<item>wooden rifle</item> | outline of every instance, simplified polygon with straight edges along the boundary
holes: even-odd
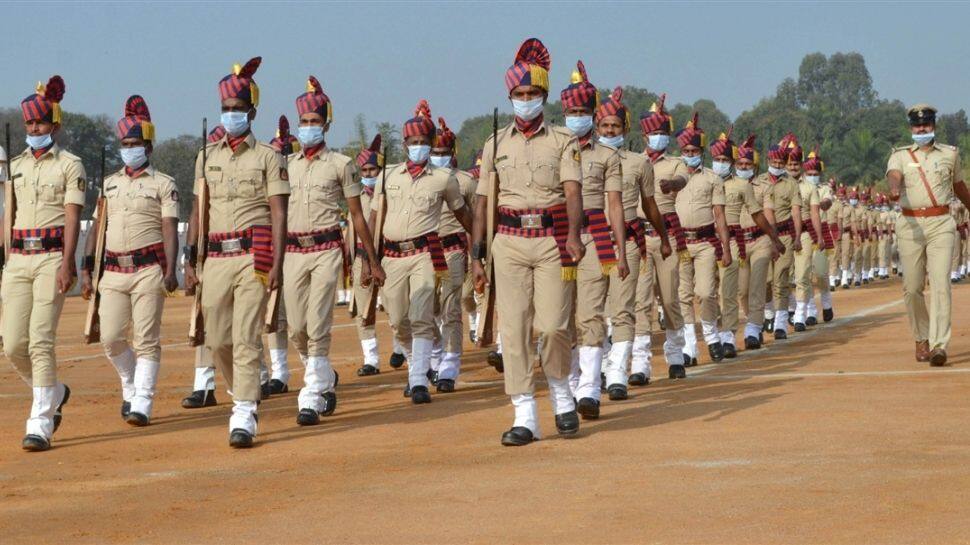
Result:
[[[493,115],[492,169],[488,174],[488,182],[486,221],[486,229],[484,239],[486,251],[486,257],[484,266],[487,281],[481,299],[481,313],[476,330],[476,343],[480,348],[490,345],[494,342],[495,324],[495,297],[493,253],[492,248],[497,220],[497,199],[499,191],[499,180],[495,163],[497,158],[498,122],[498,108],[494,108]]]
[[[190,346],[201,346],[204,342],[205,335],[204,330],[204,321],[202,313],[202,284],[201,279],[204,261],[207,253],[209,215],[209,193],[206,179],[208,134],[207,127],[207,119],[203,117],[202,128],[202,176],[200,185],[197,189],[198,209],[197,219],[198,229],[196,244],[197,252],[195,270],[200,282],[196,285],[190,318],[189,339]]]
[[[379,192],[375,192],[374,198],[377,199],[377,208],[375,226],[373,233],[376,252],[379,260],[383,254],[384,244],[383,232],[386,213],[386,201],[385,197],[386,187],[386,175],[388,167],[386,163],[386,147],[381,151],[384,158],[384,163],[382,166],[382,175]],[[376,320],[377,301],[379,293],[379,288],[373,280],[366,307],[364,310],[363,325],[368,326],[373,325]]]
[[[105,154],[105,146],[101,150],[101,164],[99,194],[96,205],[96,222],[95,229],[89,231],[88,236],[96,236],[96,241],[93,267],[91,271],[91,286],[92,292],[88,302],[87,311],[83,335],[86,343],[91,344],[100,341],[100,327],[99,308],[100,304],[99,283],[103,274],[107,224],[107,207],[105,193],[105,171],[106,167]]]

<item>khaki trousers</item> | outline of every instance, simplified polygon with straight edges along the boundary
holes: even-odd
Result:
[[[426,252],[404,257],[383,257],[382,266],[386,274],[386,279],[383,289],[383,300],[390,322],[401,345],[410,348],[412,338],[432,340],[436,337],[435,311],[436,279],[430,253]]]
[[[477,313],[479,310],[479,305],[474,288],[474,279],[469,269],[465,276],[462,287],[462,292],[461,299],[462,309],[467,313]]]
[[[598,347],[603,345],[606,335],[605,308],[610,276],[604,274],[597,254],[592,235],[583,233],[580,239],[587,249],[583,258],[578,265],[576,287],[577,298],[576,305],[576,323],[577,345]]]
[[[310,357],[328,357],[331,341],[331,331],[336,290],[342,284],[343,266],[343,255],[340,247],[311,253],[286,252],[283,268],[283,293],[289,338],[300,354]]]
[[[841,234],[840,255],[841,271],[847,271],[851,274],[853,271],[853,263],[855,252],[852,236],[850,232],[847,230]]]
[[[785,253],[778,258],[773,264],[772,278],[773,292],[773,299],[775,302],[775,308],[779,310],[783,310],[787,309],[790,291],[791,287],[790,280],[795,257],[793,249],[793,236],[787,234],[779,236],[785,247]]]
[[[949,273],[954,237],[958,237],[954,219],[948,215],[919,218],[900,216],[896,224],[900,259],[904,272],[903,281],[904,295],[910,326],[916,341],[929,340],[930,349],[946,348],[951,335],[951,287]],[[929,309],[924,294],[925,282],[928,276],[930,294]]]
[[[807,232],[802,234],[801,240],[802,250],[795,253],[794,260],[794,281],[796,289],[796,301],[807,302],[811,297],[811,290],[812,276],[814,271],[813,262],[815,251],[813,242],[810,235]]]
[[[659,237],[646,236],[646,258],[641,261],[636,297],[637,301],[636,314],[636,336],[650,335],[655,283],[659,286],[664,313],[666,330],[682,330],[684,323],[679,300],[679,267],[680,259],[673,240],[670,240],[674,250],[668,258],[663,259],[660,249],[661,245]]]
[[[99,283],[100,300],[99,313],[101,342],[108,357],[117,357],[128,350],[127,334],[130,329],[132,339],[131,347],[137,358],[142,358],[160,363],[160,326],[165,297],[162,268],[156,264],[132,273],[106,271]]]
[[[812,269],[814,273],[814,285],[819,294],[828,292],[830,288],[829,279],[825,271],[829,271],[830,263],[830,250],[819,249],[814,252]],[[811,282],[809,285],[809,292],[808,299],[812,298],[815,294]]]
[[[21,378],[32,387],[48,387],[56,385],[56,364],[54,347],[56,338],[56,331],[64,301],[64,295],[58,293],[56,285],[56,274],[62,262],[62,252],[31,255],[8,254],[0,288],[0,296],[3,302],[2,336],[4,352]]]
[[[963,246],[962,241],[958,231],[954,238],[953,245],[953,249],[951,261],[951,273],[957,273],[962,259],[962,250]]]
[[[440,308],[439,317],[441,325],[440,332],[442,349],[448,353],[461,354],[463,345],[462,293],[466,275],[467,254],[462,251],[453,251],[445,254],[448,270],[447,277],[440,282],[439,294]]]
[[[547,377],[562,381],[569,376],[573,335],[569,328],[573,310],[575,282],[563,280],[559,251],[553,237],[528,238],[497,234],[493,243],[493,255],[495,270],[496,307],[503,351],[505,391],[509,396],[533,393],[535,389],[531,343],[533,327],[541,340],[541,354],[542,368]]]
[[[256,277],[252,254],[230,257],[209,257],[204,264],[202,278],[202,308],[205,326],[205,346],[211,351],[213,361],[226,378],[235,401],[256,401],[260,399],[259,361],[262,348],[261,337],[263,333],[267,292],[263,282]]]
[[[732,258],[731,266],[719,268],[720,292],[721,330],[736,335],[739,323],[739,270],[743,267],[740,262],[739,249],[736,242],[732,236],[730,240],[730,250]],[[743,266],[746,270],[749,265],[746,260]]]
[[[367,258],[364,256],[359,256],[353,260],[352,268],[353,288],[353,297],[355,298],[357,309],[357,314],[354,318],[358,338],[362,341],[372,339],[376,337],[375,326],[372,324],[368,326],[364,325],[364,316],[372,288],[361,286],[361,280],[362,260]]]
[[[747,266],[739,269],[739,295],[742,301],[746,301],[747,307],[745,313],[747,323],[757,325],[760,330],[764,312],[769,272],[772,266],[771,251],[772,240],[765,234],[752,241],[746,243]],[[790,247],[785,251],[790,255]]]
[[[607,311],[611,317],[611,323],[613,328],[612,339],[613,343],[633,341],[634,335],[637,287],[641,269],[641,258],[638,246],[635,241],[627,240],[626,245],[626,251],[627,261],[630,272],[626,279],[621,280],[615,268],[610,274],[607,301]]]
[[[840,274],[841,256],[842,241],[841,238],[838,240],[833,240],[833,249],[828,251],[827,258],[828,265],[827,269],[829,276],[834,277]]]
[[[679,283],[678,294],[681,312],[684,322],[688,324],[696,323],[694,308],[694,295],[699,299],[701,320],[712,324],[716,321],[718,312],[718,294],[717,290],[718,274],[718,264],[714,247],[708,242],[687,244],[688,259],[679,261]]]

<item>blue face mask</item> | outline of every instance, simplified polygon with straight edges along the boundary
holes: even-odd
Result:
[[[431,156],[430,161],[433,166],[440,168],[450,168],[451,166],[452,156],[449,155],[445,156]]]
[[[511,99],[515,116],[525,121],[531,121],[540,115],[543,111],[543,97],[525,101]]]
[[[712,169],[714,173],[721,177],[726,177],[730,174],[731,166],[731,162],[713,161],[712,164]]]
[[[426,162],[430,156],[431,146],[427,145],[407,145],[409,159],[412,163],[419,164]]]
[[[774,175],[775,177],[779,177],[787,173],[787,169],[783,168],[777,168],[769,166],[768,170],[770,174]]]
[[[925,146],[932,142],[935,138],[935,132],[929,132],[931,133],[919,134],[912,134],[912,138],[915,143],[921,146]]]
[[[618,136],[608,137],[600,136],[599,139],[600,142],[608,146],[619,149],[624,143],[624,138],[623,134]]]
[[[297,137],[301,144],[304,148],[316,146],[324,141],[324,131],[322,126],[299,126]]]
[[[849,204],[852,206],[856,206],[858,203],[858,199],[850,198],[849,200]]]
[[[366,177],[362,177],[361,179],[361,183],[365,186],[371,188],[375,187],[377,182],[377,178],[375,177],[370,178]]]
[[[248,116],[248,112],[236,112],[223,112],[220,117],[221,123],[230,136],[237,137],[243,134],[248,130],[250,125]]]
[[[703,158],[699,155],[697,156],[682,156],[682,160],[688,167],[697,169],[696,168],[700,166]]]
[[[146,163],[148,159],[146,149],[143,145],[138,147],[128,148],[121,148],[120,153],[122,160],[126,166],[133,169],[141,166]]]
[[[565,117],[565,125],[575,136],[580,137],[587,135],[592,130],[593,124],[592,116],[584,115],[580,116],[569,116]]]
[[[751,179],[754,175],[754,169],[736,169],[736,175],[740,178],[747,180]]]
[[[44,135],[36,136],[26,135],[26,142],[29,147],[35,150],[45,149],[53,144],[52,137],[50,133]]]
[[[809,175],[805,175],[804,178],[805,181],[813,185],[819,185],[820,181],[820,176],[816,175],[814,176]]]
[[[668,147],[669,143],[669,135],[663,134],[657,134],[653,135],[648,135],[648,145],[652,150],[657,151],[663,151]]]

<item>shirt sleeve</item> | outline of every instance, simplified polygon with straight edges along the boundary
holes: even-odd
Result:
[[[793,180],[790,185],[791,189],[791,206],[797,206],[801,207],[803,204],[800,191],[797,184]]]
[[[486,181],[486,183],[478,183],[476,190],[476,194],[487,198],[489,190],[491,184],[487,183],[489,179],[490,173],[495,171],[494,159],[492,151],[492,137],[489,137],[485,142],[482,153],[482,160],[479,173],[480,176],[479,181]]]
[[[749,214],[754,214],[762,211],[762,207],[755,196],[753,186],[749,183],[745,182],[743,192],[744,204]]]
[[[289,175],[284,175],[284,170],[280,154],[267,149],[265,163],[265,171],[267,195],[270,197],[290,194],[290,185],[287,179],[283,179]]]
[[[639,183],[642,197],[653,197],[655,194],[655,179],[653,165],[646,157],[642,157],[640,173],[638,183]]]
[[[459,210],[465,205],[465,201],[461,191],[459,183],[453,172],[449,177],[445,190],[445,199],[449,208],[454,211]]]
[[[179,196],[176,185],[172,179],[165,177],[159,187],[159,196],[161,203],[161,216],[164,218],[179,218]]]
[[[200,184],[204,175],[203,171],[202,162],[202,152],[200,151],[197,155],[194,172],[195,172],[195,181],[193,184],[193,190],[194,194],[198,195],[200,188]]]
[[[580,153],[578,140],[574,137],[569,140],[560,158],[560,182],[571,181],[582,184],[582,176],[580,160]]]
[[[890,155],[887,167],[887,174],[891,171],[895,170],[901,173],[904,171],[903,154],[899,152],[895,152]]]
[[[343,190],[343,194],[345,198],[359,197],[362,191],[362,188],[357,175],[358,173],[357,169],[353,161],[347,161],[347,162],[341,172],[341,183]]]
[[[605,192],[613,191],[622,193],[623,189],[623,178],[621,161],[618,153],[614,151],[606,161],[605,182]]]
[[[953,173],[953,177],[952,179],[954,184],[959,183],[964,181],[961,160],[959,151],[957,150],[955,153]]]
[[[83,207],[85,203],[86,175],[83,165],[80,160],[71,160],[66,163],[64,172],[66,181],[65,188],[64,205],[72,204]]]
[[[724,206],[726,203],[724,184],[723,180],[719,176],[712,174],[712,205]]]
[[[810,201],[810,205],[821,205],[821,200],[819,192],[817,188],[813,188],[811,194]]]
[[[680,177],[685,180],[689,180],[689,172],[687,167],[682,160],[676,159],[675,164],[676,162],[671,178]]]

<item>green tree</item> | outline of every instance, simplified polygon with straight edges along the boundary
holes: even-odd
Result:
[[[872,132],[866,128],[861,128],[850,131],[836,156],[835,165],[839,180],[850,185],[870,185],[874,182],[884,177],[885,166],[891,148],[874,137]]]
[[[163,141],[154,146],[151,161],[155,168],[173,177],[175,181],[180,197],[180,218],[186,221],[191,211],[191,200],[194,194],[193,190],[195,174],[195,163],[202,144],[200,136],[181,135]]]

